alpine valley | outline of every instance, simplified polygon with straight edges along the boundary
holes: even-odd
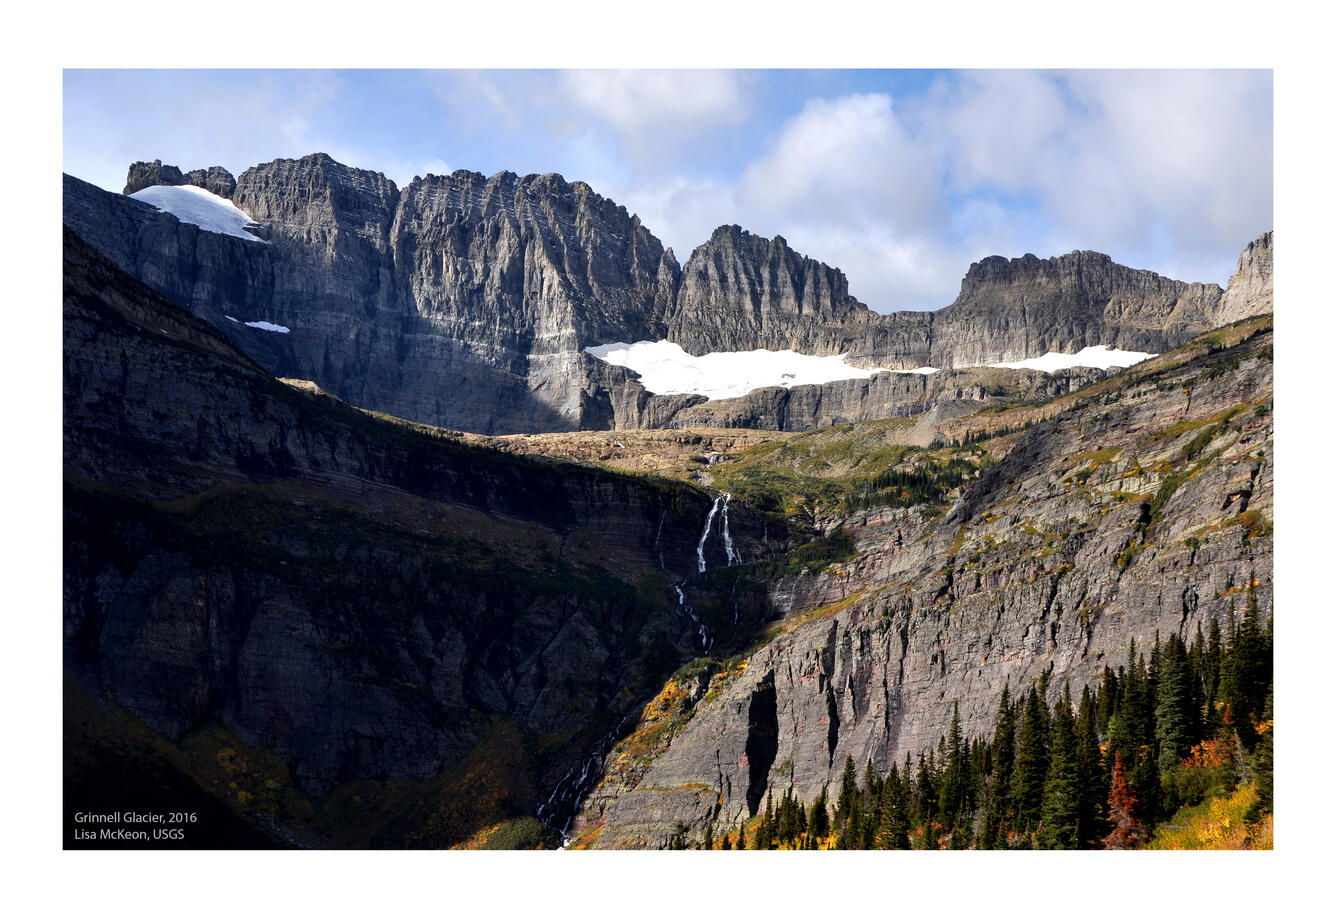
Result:
[[[405,186],[318,153],[243,171],[134,162],[122,195],[64,176],[64,491],[65,845],[216,848],[1270,848],[1272,828],[1273,234],[1246,243],[1228,287],[1171,280],[1094,252],[984,259],[966,270],[957,299],[939,309],[881,314],[851,296],[844,273],[734,225],[720,227],[682,262],[625,208],[560,175],[426,175]],[[105,836],[87,815],[191,814],[181,833]]]

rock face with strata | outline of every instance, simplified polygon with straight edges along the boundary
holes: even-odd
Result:
[[[191,185],[202,188],[218,196],[231,199],[236,187],[236,181],[229,171],[219,165],[183,173],[176,166],[162,164],[160,160],[149,162],[135,162],[129,168],[124,194],[131,195],[145,188],[160,185],[172,186]]]
[[[621,750],[608,756],[609,778],[587,800],[577,824],[596,847],[664,847],[678,830],[697,842],[711,823],[715,836],[755,815],[768,794],[779,800],[788,789],[809,805],[825,787],[834,794],[847,756],[880,772],[934,746],[947,730],[956,702],[966,735],[989,736],[1003,685],[1016,694],[1046,674],[1051,698],[1098,681],[1103,668],[1125,664],[1132,639],[1143,654],[1172,631],[1189,641],[1214,620],[1222,626],[1255,595],[1264,620],[1271,612],[1273,467],[1272,372],[1269,324],[1237,331],[1224,351],[1204,345],[1183,362],[1170,355],[1077,394],[1064,412],[1035,425],[937,521],[913,509],[859,514],[841,522],[858,544],[856,558],[773,586],[772,603],[786,629],[742,664],[716,676],[685,716],[689,720],[646,766],[620,770]]]
[[[684,414],[699,398],[646,394],[636,378],[583,354],[585,346],[668,338],[692,352],[789,348],[811,354],[846,354],[857,367],[907,370],[928,365],[947,369],[1011,361],[1098,344],[1158,353],[1216,325],[1223,311],[1219,286],[1178,282],[1118,265],[1099,253],[1076,252],[1053,259],[991,257],[971,266],[956,302],[936,312],[875,313],[850,295],[843,272],[794,252],[781,236],[766,240],[735,226],[720,227],[682,266],[636,218],[581,183],[550,175],[457,173],[416,179],[402,190],[380,173],[346,167],[323,154],[254,166],[235,180],[219,166],[187,173],[158,161],[131,165],[126,192],[158,184],[194,184],[230,199],[259,223],[264,245],[204,231],[148,207],[66,177],[65,207],[68,224],[123,269],[215,325],[275,375],[309,379],[351,403],[423,422],[485,434],[687,424],[696,415],[732,416],[738,423],[783,424],[792,431],[836,417],[854,420],[903,414],[912,382],[882,379],[870,386],[835,384],[799,396],[758,393],[752,407],[713,406]],[[1241,301],[1260,304],[1271,251],[1259,241],[1225,313],[1242,315]],[[291,329],[287,335],[244,323],[263,322]]]
[[[1273,232],[1266,232],[1248,245],[1240,256],[1237,267],[1221,300],[1217,323],[1223,325],[1252,316],[1273,312],[1274,307],[1273,256]]]
[[[128,272],[210,321],[278,376],[310,379],[349,402],[417,420],[485,433],[607,426],[607,399],[590,390],[583,344],[604,339],[662,337],[664,313],[675,295],[679,272],[676,260],[635,218],[582,183],[567,183],[558,176],[481,175],[465,172],[417,180],[402,190],[379,173],[347,167],[322,154],[253,167],[240,175],[230,199],[257,222],[266,245],[240,244],[66,177],[66,217],[71,226]],[[131,171],[130,186],[185,182],[179,169],[138,163]],[[287,335],[243,325],[258,320],[290,328]]]
[[[1126,268],[1102,253],[1083,251],[1043,260],[1029,254],[1016,260],[993,256],[970,266],[956,301],[934,315],[931,366],[955,367],[1013,361],[1052,351],[1071,353],[1096,344],[1129,350],[1161,353],[1212,327],[1222,292],[1218,285],[1174,281],[1148,271]]]
[[[65,236],[64,370],[65,502],[64,632],[66,666],[96,697],[111,700],[171,741],[215,720],[246,743],[281,756],[300,787],[317,795],[349,782],[427,781],[458,764],[503,724],[522,733],[527,783],[512,791],[529,814],[647,692],[700,646],[699,627],[667,587],[695,572],[702,552],[709,566],[728,562],[718,535],[702,547],[699,538],[714,498],[690,486],[614,474],[585,465],[514,457],[370,415],[325,395],[295,389],[269,375],[213,328],[126,276],[73,234]],[[785,530],[739,506],[728,517],[735,546],[753,557],[785,546]]]
[[[668,320],[668,337],[692,354],[762,348],[773,350],[795,349],[807,353],[829,353],[855,332],[852,327],[870,322],[875,316],[866,306],[849,295],[847,279],[841,271],[794,252],[783,238],[765,239],[734,225],[717,228],[708,241],[693,252],[682,271],[682,283]]]

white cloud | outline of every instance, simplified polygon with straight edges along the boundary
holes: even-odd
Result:
[[[951,302],[970,263],[990,254],[1053,256],[1078,248],[1101,250],[1128,264],[1180,279],[1225,282],[1243,245],[1271,226],[1272,145],[1270,73],[1181,71],[1079,72],[1002,71],[957,73],[917,99],[898,104],[882,93],[812,101],[782,125],[772,143],[743,169],[735,185],[678,180],[654,197],[663,216],[646,222],[677,235],[690,228],[702,242],[710,228],[703,224],[736,223],[765,236],[783,235],[797,250],[845,270],[853,294],[877,309],[936,308]]]
[[[1045,233],[1016,238],[1015,246],[1036,249],[1041,241],[1057,248],[1037,254],[1056,254],[1062,246],[1101,249],[1124,261],[1186,279],[1224,281],[1240,248],[1272,224],[1271,74],[1257,71],[1101,71],[1051,72],[965,72],[943,82],[913,106],[912,124],[946,166],[951,189],[968,203],[996,194],[1014,195],[1049,227]]]
[[[833,100],[813,100],[785,124],[771,149],[744,169],[739,184],[740,201],[753,214],[771,214],[777,219],[799,219],[846,226],[855,221],[870,221],[887,227],[923,229],[943,223],[946,212],[932,160],[923,148],[915,144],[897,117],[890,97],[883,94],[857,94]]]

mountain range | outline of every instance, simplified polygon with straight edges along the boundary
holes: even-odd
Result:
[[[1092,252],[986,259],[969,267],[956,302],[935,311],[878,314],[850,296],[843,273],[735,226],[721,227],[682,264],[636,218],[583,184],[552,175],[426,176],[405,187],[319,154],[260,165],[241,174],[136,162],[121,195],[64,177],[64,611],[66,815],[100,806],[196,808],[212,818],[193,846],[662,848],[755,826],[772,801],[791,795],[809,807],[838,789],[847,761],[876,774],[933,749],[954,725],[970,738],[991,734],[1000,690],[1038,687],[1051,700],[1096,683],[1140,649],[1231,623],[1245,602],[1270,616],[1273,530],[1273,234],[1249,243],[1228,286],[1173,281]],[[647,392],[634,373],[586,353],[599,344],[668,340],[693,353],[791,349],[885,372],[817,385],[765,387],[733,400]],[[1157,355],[1126,369],[1014,370],[991,365],[1102,345]],[[236,223],[196,224],[157,205],[179,188]]]
[[[720,227],[681,265],[640,220],[582,183],[548,175],[454,173],[416,179],[402,190],[380,173],[347,167],[322,154],[254,166],[235,179],[219,166],[187,172],[157,162],[132,164],[124,196],[65,177],[65,223],[129,274],[218,327],[277,377],[307,379],[353,404],[428,424],[484,434],[690,426],[713,422],[701,396],[649,394],[631,373],[588,356],[583,349],[615,342],[670,339],[691,353],[792,349],[808,355],[844,354],[855,367],[907,370],[927,366],[954,371],[1102,345],[1156,354],[1261,308],[1270,291],[1259,281],[1229,297],[1218,285],[1180,282],[1119,265],[1100,253],[1077,252],[1051,259],[990,257],[970,266],[955,302],[937,311],[878,314],[851,296],[844,273],[793,251],[782,237],[764,239],[735,226]],[[884,374],[855,388],[842,381],[796,396],[764,392],[727,409],[728,423],[798,430],[920,411],[932,388],[968,388],[967,379],[906,381]],[[160,185],[193,185],[223,197],[255,221],[255,238],[212,233],[129,196]],[[1270,236],[1250,245],[1242,261],[1269,258]]]

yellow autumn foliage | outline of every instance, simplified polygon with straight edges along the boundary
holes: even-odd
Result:
[[[1145,848],[1157,850],[1218,850],[1271,849],[1273,844],[1272,816],[1268,815],[1259,823],[1250,825],[1246,820],[1246,816],[1258,797],[1254,787],[1249,783],[1231,794],[1214,797],[1199,805],[1181,810],[1160,827]]]

